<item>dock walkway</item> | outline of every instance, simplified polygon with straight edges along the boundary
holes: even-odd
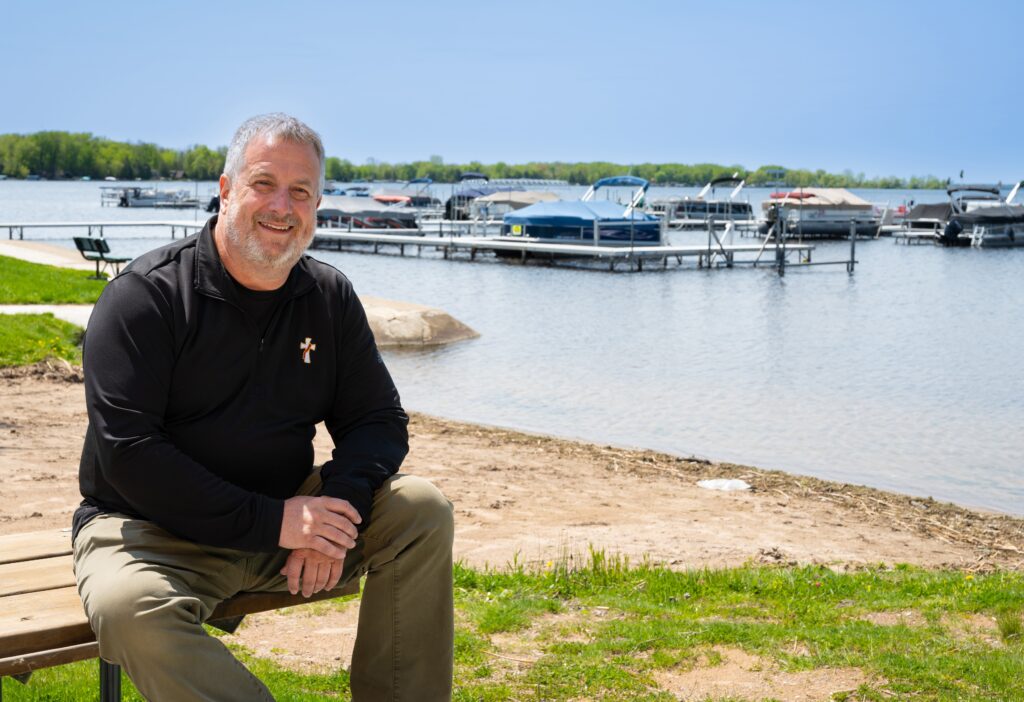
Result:
[[[695,259],[698,267],[711,266],[718,262],[728,267],[742,263],[776,265],[778,255],[797,253],[801,264],[810,263],[813,246],[805,244],[787,244],[781,247],[774,243],[734,245],[724,244],[674,246],[668,245],[644,246],[618,246],[545,242],[523,237],[453,236],[449,237],[372,233],[367,231],[339,232],[335,229],[316,229],[313,247],[340,250],[353,246],[372,248],[373,253],[379,253],[382,247],[395,247],[400,255],[405,255],[406,247],[414,247],[418,255],[425,249],[439,250],[446,259],[463,252],[473,261],[480,253],[490,253],[519,259],[524,262],[529,258],[553,262],[570,260],[607,264],[612,271],[618,263],[631,270],[643,270],[645,263],[667,267],[671,261],[681,266],[683,259]],[[737,254],[757,254],[756,260],[746,261],[737,258]]]

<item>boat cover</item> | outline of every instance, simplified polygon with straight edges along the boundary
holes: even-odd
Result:
[[[771,205],[778,204],[790,206],[804,206],[809,208],[820,207],[840,207],[848,209],[862,209],[869,210],[873,208],[872,204],[843,188],[800,188],[791,191],[781,198],[772,198],[763,202],[765,209]]]
[[[482,186],[480,187],[469,187],[461,189],[455,192],[452,197],[464,199],[473,199],[500,191],[499,188],[491,186]]]
[[[1018,205],[1008,205],[1002,204],[977,208],[967,213],[957,215],[953,218],[958,220],[966,227],[974,224],[993,225],[1020,223],[1024,223],[1024,206]]]
[[[557,200],[548,202],[540,202],[505,215],[503,220],[507,224],[536,224],[565,225],[577,223],[611,220],[658,221],[657,217],[635,210],[627,215],[623,205],[607,200],[588,201],[572,200]]]
[[[950,203],[939,203],[917,204],[905,215],[905,221],[932,220],[947,221],[952,214],[952,207]]]
[[[380,216],[401,214],[401,209],[378,202],[372,198],[360,197],[324,195],[317,212],[319,217],[327,217],[338,216],[339,214],[361,216]]]
[[[555,193],[543,191],[521,191],[507,190],[497,192],[477,198],[476,203],[485,203],[506,204],[515,209],[519,209],[539,202],[554,201],[559,199]]]

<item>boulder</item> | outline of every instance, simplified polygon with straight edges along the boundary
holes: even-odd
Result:
[[[412,303],[362,296],[361,300],[379,348],[390,348],[408,346],[428,346],[441,345],[478,337],[478,333],[442,310]]]

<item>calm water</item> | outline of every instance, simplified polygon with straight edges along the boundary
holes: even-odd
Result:
[[[785,279],[766,269],[690,270],[628,274],[326,252],[314,252],[347,273],[361,293],[428,304],[446,310],[481,333],[480,339],[437,350],[388,353],[387,360],[409,408],[443,416],[615,444],[645,447],[802,473],[1024,514],[1024,365],[1024,250],[984,251],[897,246],[890,240],[858,242],[859,267],[852,278],[840,267],[788,271]],[[194,213],[100,208],[97,183],[28,183],[0,181],[0,221],[194,219]],[[944,192],[858,191],[871,202],[942,201]],[[167,242],[150,235],[113,242],[114,250],[131,255]],[[843,259],[849,243],[819,245],[815,260]],[[29,235],[70,246],[69,233],[49,230]],[[199,184],[200,196],[213,191],[213,184]],[[752,191],[755,206],[768,191]],[[147,235],[112,231],[107,237]]]

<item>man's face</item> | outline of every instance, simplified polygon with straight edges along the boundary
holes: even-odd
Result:
[[[231,260],[245,265],[252,273],[278,275],[291,269],[308,246],[314,233],[318,204],[319,160],[313,147],[285,139],[269,140],[265,137],[258,137],[249,144],[245,152],[245,164],[233,183],[223,174],[220,181],[222,209],[218,230],[223,226],[223,243]]]

